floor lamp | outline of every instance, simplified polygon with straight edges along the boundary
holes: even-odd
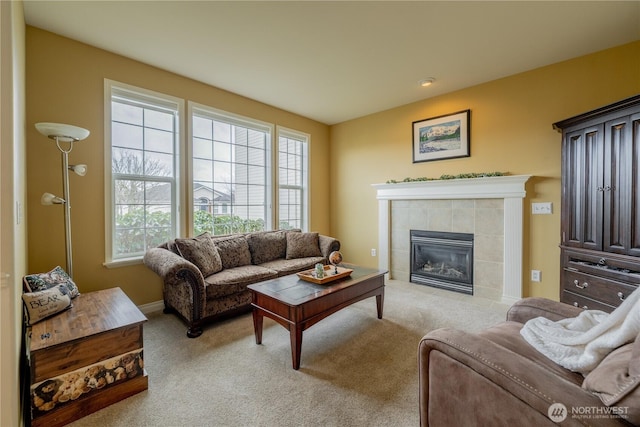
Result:
[[[73,143],[84,139],[88,137],[90,133],[88,130],[75,126],[66,124],[50,123],[36,123],[34,127],[42,134],[55,141],[57,148],[62,152],[63,180],[63,196],[62,198],[50,193],[44,193],[41,198],[42,205],[62,204],[64,208],[65,232],[66,262],[66,271],[69,276],[73,277],[72,249],[71,232],[70,212],[71,206],[69,192],[69,169],[80,176],[84,176],[88,170],[86,164],[69,165],[68,156],[73,148]],[[65,149],[62,144],[67,144]]]

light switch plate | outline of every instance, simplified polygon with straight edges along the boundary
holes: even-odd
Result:
[[[532,214],[552,214],[552,203],[550,202],[543,202],[539,203],[532,203]]]

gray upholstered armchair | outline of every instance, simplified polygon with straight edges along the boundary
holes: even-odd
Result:
[[[611,352],[587,377],[559,366],[528,344],[519,333],[526,320],[541,316],[554,320],[576,317],[582,309],[541,298],[526,298],[515,304],[508,313],[506,321],[476,334],[450,329],[440,329],[428,333],[419,343],[420,416],[421,426],[507,426],[584,425],[603,426],[640,424],[640,353],[640,338]]]

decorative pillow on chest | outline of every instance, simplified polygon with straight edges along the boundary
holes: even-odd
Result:
[[[25,292],[36,292],[52,288],[59,285],[64,285],[68,291],[68,295],[72,298],[79,296],[79,291],[76,285],[69,275],[58,265],[54,269],[46,273],[31,274],[24,277],[23,281]]]
[[[22,297],[25,309],[25,314],[27,325],[32,325],[46,318],[72,307],[71,298],[68,289],[64,284],[61,284],[41,291],[24,293],[23,292]]]

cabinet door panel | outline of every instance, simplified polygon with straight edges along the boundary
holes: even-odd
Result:
[[[608,252],[640,256],[640,241],[637,228],[637,218],[638,174],[638,139],[639,115],[635,115],[635,119],[629,116],[607,122],[605,126],[605,139],[607,143],[605,150],[604,177],[604,200],[603,249]]]
[[[568,133],[565,138],[564,157],[565,180],[563,184],[563,224],[564,222],[563,245],[598,250],[602,249],[602,221],[603,185],[602,172],[603,150],[603,126],[599,125]]]

